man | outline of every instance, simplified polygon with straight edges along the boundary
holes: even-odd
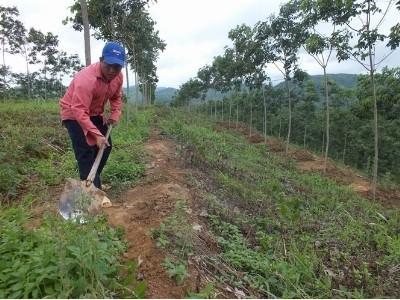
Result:
[[[61,115],[62,123],[67,129],[72,142],[74,152],[78,165],[81,180],[86,180],[99,149],[102,145],[106,146],[105,150],[93,183],[97,188],[101,188],[101,184],[100,175],[106,163],[112,148],[111,137],[107,141],[105,137],[109,124],[114,124],[118,122],[121,114],[122,103],[121,98],[123,78],[121,70],[125,64],[125,50],[121,45],[115,42],[107,42],[104,47],[99,62],[87,66],[75,75],[64,96],[60,101]],[[105,106],[107,101],[110,101],[111,111],[110,115],[107,119],[103,115]]]

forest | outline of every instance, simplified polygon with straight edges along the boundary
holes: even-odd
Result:
[[[212,62],[198,70],[197,75],[181,85],[174,101],[175,106],[188,106],[193,99],[204,99],[205,92],[211,88],[224,92],[236,90],[236,94],[219,101],[208,100],[201,109],[218,118],[245,122],[264,133],[286,139],[286,145],[292,142],[323,153],[326,161],[330,157],[356,167],[372,177],[374,190],[379,176],[399,183],[398,117],[399,101],[398,97],[399,69],[383,67],[385,59],[395,51],[399,42],[399,24],[393,24],[389,32],[383,32],[380,27],[392,2],[384,4],[373,1],[355,1],[350,4],[344,1],[305,1],[290,1],[280,8],[279,14],[270,16],[267,21],[260,21],[253,27],[243,24],[231,30],[228,35],[232,42],[232,47],[226,46],[223,54],[215,57]],[[338,62],[357,61],[367,73],[357,76],[357,86],[353,89],[348,89],[328,76],[329,64],[334,56]],[[301,49],[312,57],[324,75],[321,86],[316,87],[299,64],[299,53]],[[273,86],[268,74],[269,68],[277,68],[281,74],[284,82],[277,87]]]

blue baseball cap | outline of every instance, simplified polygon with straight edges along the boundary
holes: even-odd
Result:
[[[125,63],[125,50],[122,45],[116,42],[107,42],[104,47],[102,52],[102,56],[104,60],[105,63],[110,64],[117,64],[123,67],[124,67]]]

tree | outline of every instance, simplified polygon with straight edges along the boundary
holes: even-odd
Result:
[[[213,78],[212,79],[213,72],[211,68],[211,66],[207,65],[198,70],[197,75],[198,80],[201,82],[201,96],[202,100],[205,100],[207,91],[212,87],[211,85]]]
[[[323,1],[311,0],[303,0],[300,5],[300,7],[304,13],[303,23],[307,31],[306,34],[307,37],[305,41],[304,48],[309,55],[320,65],[323,70],[324,78],[325,105],[326,107],[325,143],[324,166],[324,172],[326,172],[330,141],[330,114],[329,93],[328,84],[327,67],[331,57],[335,44],[341,40],[341,34],[337,27],[336,14],[330,14],[325,12],[325,4]],[[324,35],[319,32],[317,27],[322,23],[332,23],[332,29],[330,35]]]
[[[26,30],[22,23],[16,18],[19,16],[19,10],[15,7],[6,7],[0,6],[0,39],[2,50],[2,56],[3,62],[2,73],[3,77],[2,88],[4,91],[8,88],[8,84],[6,78],[8,67],[6,66],[5,55],[6,52],[12,54],[19,53],[24,42],[24,38]],[[5,93],[2,94],[5,96]]]
[[[257,40],[257,30],[248,26],[243,24],[230,31],[228,36],[233,42],[234,61],[235,66],[234,71],[235,71],[234,82],[237,87],[238,91],[244,83],[250,90],[257,88],[260,89],[267,78],[264,70],[265,62],[264,54]],[[264,127],[265,139],[266,137],[266,102],[264,88],[263,93],[264,114],[263,118],[264,122]],[[251,107],[250,110],[250,134],[251,136],[252,124],[252,102],[250,102]]]
[[[292,116],[292,107],[290,82],[297,68],[297,56],[298,50],[302,43],[303,35],[303,29],[297,21],[300,17],[298,9],[298,2],[293,0],[280,7],[279,16],[272,15],[267,22],[262,22],[257,25],[257,38],[265,53],[266,62],[273,63],[281,73],[285,81],[288,103],[288,126],[285,152],[288,153],[288,149],[290,141]]]
[[[58,47],[59,39],[58,41],[58,36],[54,35],[50,32],[46,34],[39,32],[37,38],[35,41],[34,50],[38,52],[42,55],[43,59],[43,67],[42,72],[44,76],[44,98],[47,99],[47,93],[48,89],[47,84],[47,74],[50,69],[56,64],[56,56],[59,52]]]
[[[85,54],[85,58],[86,66],[89,66],[91,63],[91,58],[90,41],[90,37],[89,18],[88,13],[86,0],[79,0],[80,2],[82,16],[82,20],[84,32],[84,36]]]
[[[172,105],[175,106],[187,106],[189,105],[191,100],[199,98],[201,96],[202,84],[198,79],[195,79],[191,78],[190,80],[180,86],[178,91],[174,98]]]
[[[400,42],[400,23],[397,23],[392,27],[390,32],[388,46],[392,47],[391,48],[391,49],[395,49],[399,46]],[[396,5],[398,10],[400,10],[400,1],[397,1]]]
[[[94,37],[98,39],[120,41],[127,49],[127,55],[129,64],[138,76],[138,84],[143,94],[147,95],[146,102],[149,103],[154,100],[154,91],[158,78],[157,78],[155,61],[157,60],[159,51],[164,51],[166,44],[158,37],[158,32],[154,28],[155,23],[146,10],[146,6],[151,0],[115,0],[111,1],[95,0],[88,0],[88,12],[90,25],[94,30]],[[67,18],[64,23],[71,22],[75,30],[82,30],[83,23],[80,3],[76,0],[71,7],[72,17]]]
[[[337,21],[338,25],[347,25],[347,38],[342,41],[337,47],[339,60],[343,60],[351,58],[358,62],[369,74],[371,86],[371,93],[373,100],[373,108],[374,124],[373,128],[374,142],[374,149],[373,172],[372,193],[375,200],[378,175],[378,161],[379,157],[378,144],[379,137],[378,126],[378,114],[375,75],[377,67],[387,56],[383,56],[377,63],[377,56],[376,49],[379,42],[387,41],[388,44],[392,43],[392,48],[396,46],[395,41],[389,39],[389,36],[379,32],[380,28],[387,13],[394,1],[389,0],[385,9],[383,10],[377,5],[377,1],[373,0],[353,0],[349,3],[343,1],[339,1],[329,4],[330,1],[324,1],[326,10],[328,13],[332,12],[338,16]],[[379,17],[376,24],[372,21],[375,16]]]

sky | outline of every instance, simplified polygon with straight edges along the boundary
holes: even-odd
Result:
[[[197,71],[206,64],[210,64],[215,56],[223,54],[225,46],[231,45],[228,35],[229,31],[239,25],[244,24],[253,26],[256,22],[266,20],[269,15],[279,13],[279,7],[287,0],[159,0],[149,7],[149,12],[156,24],[160,37],[167,44],[165,52],[161,52],[157,65],[157,71],[159,79],[158,87],[172,87],[177,88],[191,78],[196,76]],[[51,32],[58,35],[60,48],[70,54],[78,54],[84,64],[84,47],[83,32],[79,32],[72,29],[71,25],[63,25],[61,21],[70,15],[68,7],[72,5],[73,0],[0,0],[0,6],[17,6],[20,13],[20,19],[26,28],[33,27],[44,32]],[[328,67],[328,73],[365,73],[365,69],[355,62],[350,61],[339,63],[333,58]],[[310,56],[300,51],[300,66],[311,75],[322,74],[321,69]],[[13,56],[7,58],[7,65],[11,65],[13,72],[25,72],[25,65],[22,57]],[[393,6],[382,25],[382,30],[388,30],[398,19],[400,13]],[[91,37],[91,50],[92,62],[97,61],[100,56],[104,41],[99,41]],[[400,57],[398,50],[388,57],[380,67],[387,65],[391,67],[400,66]],[[267,66],[267,72],[274,84],[282,80],[281,74],[272,66]],[[378,0],[378,3],[385,4],[388,0]],[[130,70],[129,77],[132,82],[133,74]],[[70,79],[63,83],[68,84]],[[382,49],[385,54],[386,50]]]

